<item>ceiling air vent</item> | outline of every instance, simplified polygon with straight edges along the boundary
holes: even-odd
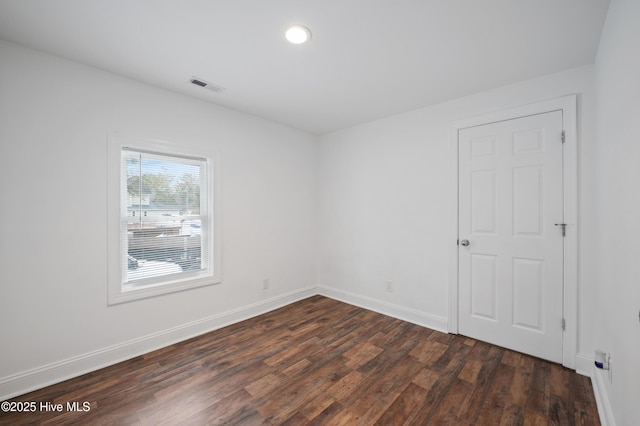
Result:
[[[193,84],[207,89],[217,93],[220,93],[225,90],[225,88],[208,82],[204,80],[194,77],[192,77],[190,81]]]

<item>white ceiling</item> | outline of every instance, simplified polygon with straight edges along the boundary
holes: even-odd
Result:
[[[321,134],[496,87],[587,64],[594,61],[609,0],[61,0],[0,0],[0,38],[15,42],[231,108],[240,110],[317,134]],[[312,30],[312,40],[305,45],[291,45],[284,40],[284,29],[291,24],[301,24]],[[189,83],[193,75],[226,88],[225,92],[217,94]]]

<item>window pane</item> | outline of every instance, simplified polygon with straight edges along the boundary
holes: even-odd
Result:
[[[191,159],[125,150],[123,156],[126,174],[126,194],[122,194],[126,202],[126,227],[127,267],[124,282],[130,283],[143,279],[206,269],[202,258],[202,216],[207,217],[203,207],[207,204],[200,198],[206,196],[205,180],[202,175],[206,169],[204,160]]]

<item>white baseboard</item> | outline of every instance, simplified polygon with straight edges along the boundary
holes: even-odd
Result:
[[[606,382],[609,371],[597,369],[594,364],[594,357],[579,352],[576,357],[576,372],[582,375],[590,376],[601,424],[604,426],[615,426],[615,421],[607,390],[605,383]]]
[[[106,367],[211,331],[254,317],[317,294],[316,287],[309,287],[249,305],[155,333],[139,338],[56,362],[6,377],[0,378],[0,401],[4,401],[13,397]]]
[[[598,369],[592,365],[591,376],[595,399],[598,410],[600,421],[603,426],[614,426],[616,425],[614,416],[605,382],[607,379],[608,371]]]
[[[318,294],[350,304],[383,314],[418,325],[436,330],[447,334],[447,319],[443,317],[433,315],[391,303],[345,291],[326,286],[318,286],[317,289]]]

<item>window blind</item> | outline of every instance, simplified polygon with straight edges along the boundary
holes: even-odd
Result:
[[[208,229],[206,159],[175,156],[124,148],[122,152],[121,217],[121,242],[123,285],[151,284],[160,278],[170,276],[180,279],[179,275],[207,269]]]

